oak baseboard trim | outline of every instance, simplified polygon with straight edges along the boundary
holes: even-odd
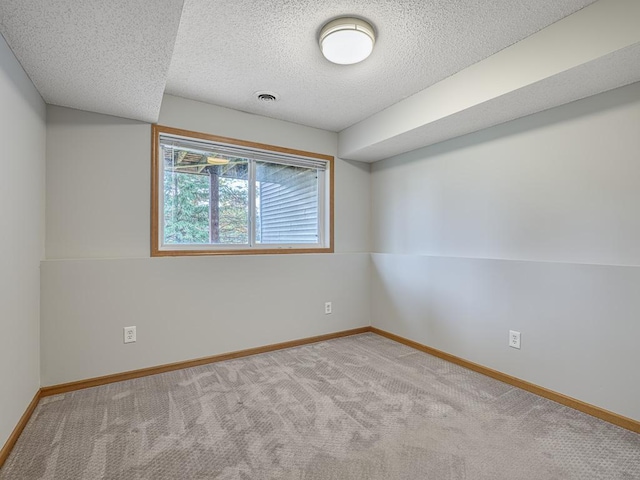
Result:
[[[26,426],[37,406],[41,397],[41,390],[39,389],[35,395],[17,424],[0,451],[0,469],[2,467],[9,456],[19,437]]]
[[[157,366],[47,387],[39,389],[11,434],[0,451],[0,469],[4,464],[36,408],[41,398],[126,380],[192,367],[300,346],[343,337],[371,332],[458,365],[468,369],[530,392],[636,433],[640,433],[640,421],[629,418],[573,398],[453,355],[377,328],[368,326],[349,330],[300,339],[196,359]]]
[[[372,326],[369,331],[415,349],[432,355],[476,372],[530,392],[600,419],[636,433],[640,433],[640,421],[635,420],[587,403],[498,371],[419,343]]]
[[[40,395],[44,397],[66,393],[74,391],[108,384],[187,368],[218,362],[295,347],[348,336],[370,332],[372,328],[367,326],[354,329],[327,334],[279,343],[196,359],[178,362],[98,377],[67,383],[44,387],[40,391]]]

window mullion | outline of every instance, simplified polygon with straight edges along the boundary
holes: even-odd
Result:
[[[249,160],[249,174],[248,176],[249,186],[248,190],[249,196],[248,200],[249,204],[248,212],[249,228],[249,247],[254,248],[256,245],[256,224],[257,226],[256,217],[256,160]]]
[[[323,155],[174,129],[153,125],[152,130],[154,138],[152,161],[152,174],[155,179],[152,183],[152,256],[269,253],[303,253],[318,251],[323,253],[331,251],[333,158]],[[212,187],[219,192],[219,216],[212,211],[212,205],[216,200],[212,194]],[[211,178],[205,176],[217,172],[220,188],[216,189]],[[212,234],[212,225],[220,225],[220,238]]]

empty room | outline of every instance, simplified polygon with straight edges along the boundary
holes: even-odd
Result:
[[[0,480],[253,480],[623,480],[640,479],[640,65],[640,2],[636,0],[273,0],[0,0],[0,141],[4,150],[0,193]]]

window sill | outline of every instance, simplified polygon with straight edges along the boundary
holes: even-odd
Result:
[[[322,247],[320,248],[264,248],[242,249],[227,249],[213,250],[209,249],[197,250],[161,250],[152,248],[151,253],[151,257],[168,257],[191,256],[209,256],[232,255],[263,255],[286,254],[317,254],[334,253],[333,247]]]

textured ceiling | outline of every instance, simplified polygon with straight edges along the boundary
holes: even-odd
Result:
[[[167,82],[167,93],[329,130],[339,131],[481,60],[593,2],[589,0],[347,0],[275,0],[267,2],[255,0],[217,1],[205,0],[186,0]],[[368,19],[376,28],[378,36],[373,54],[364,63],[348,66],[333,65],[323,58],[317,44],[317,34],[326,21],[340,15],[355,15]],[[264,89],[281,95],[279,102],[266,104],[257,101],[253,94]]]
[[[640,0],[254,0],[0,0],[0,31],[47,103],[156,123],[164,93],[339,132],[338,156],[363,161],[374,161],[494,125],[625,84],[640,81],[640,28]],[[342,15],[363,17],[372,23],[378,33],[373,55],[358,65],[338,66],[322,58],[317,42],[318,32],[327,21]],[[258,102],[255,92],[270,91],[278,94],[278,102]]]
[[[478,104],[437,121],[412,130],[408,130],[392,137],[367,146],[352,154],[341,155],[342,157],[367,162],[373,162],[457,137],[512,120],[635,82],[640,79],[640,43],[604,56],[588,64],[579,66],[507,94],[502,95],[491,101]],[[591,81],[585,82],[586,77]]]
[[[339,133],[338,157],[371,162],[446,140],[635,82],[640,81],[640,40],[640,2],[636,0],[600,0],[507,48],[355,124]]]
[[[184,0],[0,0],[0,30],[43,98],[48,103],[153,122],[157,121]]]

